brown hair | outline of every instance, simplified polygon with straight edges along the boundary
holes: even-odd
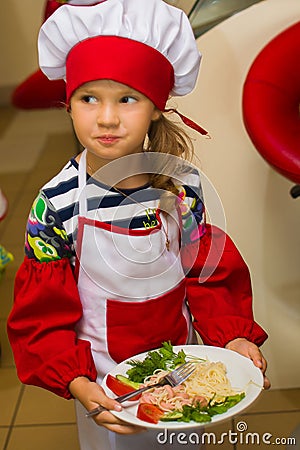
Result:
[[[194,156],[194,146],[191,138],[182,126],[166,117],[162,112],[160,117],[152,122],[148,131],[148,139],[146,143],[144,143],[144,151],[155,152],[180,157],[184,160],[191,161]],[[150,174],[150,184],[155,188],[160,189],[165,192],[161,197],[161,208],[166,211],[174,206],[174,194],[177,198],[179,192],[170,176],[163,174],[163,169],[160,174],[159,167],[155,173]],[[84,150],[75,133],[78,144],[81,146],[79,152]],[[71,105],[66,105],[68,114],[71,112]]]
[[[148,142],[146,146],[145,151],[157,152],[177,156],[190,161],[194,154],[194,149],[191,137],[187,133],[179,124],[168,118],[162,114],[158,120],[152,122],[151,126],[148,132]],[[152,174],[150,178],[151,185],[156,188],[171,192],[177,196],[179,193],[170,176],[158,173],[156,174]]]

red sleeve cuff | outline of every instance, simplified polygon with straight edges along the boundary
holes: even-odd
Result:
[[[78,340],[76,346],[60,354],[48,361],[43,363],[36,371],[29,370],[26,374],[24,366],[20,375],[20,380],[25,384],[35,385],[48,390],[66,399],[70,399],[73,398],[68,388],[71,381],[80,376],[84,376],[92,381],[95,381],[97,377],[97,372],[91,355],[89,342],[82,340]]]
[[[194,321],[194,326],[201,337],[204,344],[220,347],[224,347],[229,342],[237,338],[244,338],[251,342],[255,343],[258,346],[262,345],[269,335],[253,320],[235,316],[223,316],[225,317],[214,319],[216,318],[210,318],[200,323]]]

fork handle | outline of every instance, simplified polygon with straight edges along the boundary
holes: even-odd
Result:
[[[161,386],[162,384],[161,382],[146,386],[143,387],[123,395],[116,398],[114,399],[120,403],[125,402],[125,401],[130,399],[154,387]],[[86,417],[92,417],[104,411],[107,411],[107,408],[106,408],[101,405],[98,406],[98,407],[86,413]]]

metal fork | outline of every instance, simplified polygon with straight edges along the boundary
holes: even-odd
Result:
[[[183,364],[172,371],[162,378],[159,382],[149,385],[143,387],[121,396],[114,399],[120,403],[124,402],[135,396],[155,387],[167,385],[173,387],[177,386],[181,384],[189,377],[190,377],[195,370],[196,369],[195,362],[191,361]],[[108,409],[100,405],[98,407],[86,413],[86,417],[91,417],[97,415],[101,412]]]

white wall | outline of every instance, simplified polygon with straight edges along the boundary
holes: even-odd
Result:
[[[208,140],[197,136],[196,151],[201,161],[202,169],[216,187],[225,208],[227,223],[227,230],[234,239],[251,269],[254,288],[254,306],[256,318],[269,333],[269,339],[262,348],[269,362],[269,374],[273,387],[299,387],[300,373],[299,348],[300,336],[299,326],[300,306],[300,199],[292,199],[288,193],[292,184],[268,166],[260,156],[252,144],[244,128],[241,113],[241,100],[243,83],[252,62],[262,47],[276,35],[290,25],[300,20],[300,0],[265,0],[230,18],[198,39],[199,50],[204,54],[197,89],[185,99],[175,99],[179,110],[185,113],[210,131],[212,139]],[[285,61],[278,61],[279,66]]]

